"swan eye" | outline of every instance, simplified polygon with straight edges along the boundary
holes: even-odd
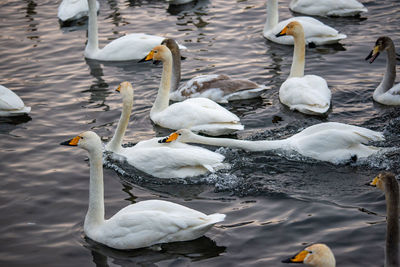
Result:
[[[181,133],[177,134],[180,136],[181,136]]]
[[[156,50],[155,49],[154,54],[157,54],[159,52]]]

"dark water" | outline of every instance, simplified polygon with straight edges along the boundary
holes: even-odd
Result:
[[[278,89],[290,71],[292,48],[271,43],[261,36],[265,18],[265,0],[236,1],[202,0],[178,8],[169,6],[163,1],[126,1],[100,0],[99,33],[101,46],[125,33],[143,32],[176,38],[188,47],[183,64],[183,78],[187,79],[199,73],[225,73],[235,77],[247,77],[271,88],[259,99],[231,103],[226,106],[240,116],[246,129],[237,136],[250,139],[279,138],[289,136],[303,128],[324,121],[335,121],[357,125],[385,132],[386,141],[376,145],[387,146],[387,151],[365,161],[337,166],[303,158],[297,155],[278,155],[271,153],[249,153],[228,149],[219,149],[233,166],[232,170],[185,181],[168,180],[160,181],[137,173],[121,174],[105,168],[105,194],[106,216],[110,216],[125,205],[148,199],[165,199],[209,213],[218,212],[227,214],[226,221],[214,228],[204,237],[194,241],[163,245],[161,251],[143,249],[127,252],[116,251],[86,240],[82,228],[88,200],[88,165],[86,152],[62,147],[58,143],[86,130],[94,130],[106,141],[111,138],[119,118],[121,106],[120,96],[113,91],[122,80],[132,81],[135,89],[134,111],[125,140],[132,143],[168,133],[165,129],[154,128],[150,121],[149,112],[159,84],[161,69],[150,64],[122,63],[105,63],[83,59],[87,25],[83,23],[61,28],[56,17],[58,1],[9,0],[0,2],[0,83],[14,90],[32,109],[30,116],[10,119],[0,118],[0,266],[7,266],[156,266],[288,266],[279,262],[307,244],[315,242],[326,242],[335,253],[338,266],[383,266],[385,237],[385,201],[382,193],[365,185],[381,170],[387,169],[399,174],[400,108],[383,106],[372,101],[372,93],[383,75],[386,56],[380,56],[372,66],[364,61],[378,36],[389,35],[400,48],[400,3],[394,0],[362,1],[370,11],[362,18],[320,18],[324,22],[349,35],[340,45],[307,49],[306,72],[323,76],[328,82],[333,94],[332,109],[326,119],[320,119],[290,112],[278,102]],[[280,16],[285,19],[292,15],[287,8],[289,0],[280,1]],[[276,122],[276,115],[283,119]]]

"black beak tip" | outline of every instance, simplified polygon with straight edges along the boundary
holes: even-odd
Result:
[[[138,63],[146,62],[146,57],[144,57],[144,58],[138,61]]]
[[[287,258],[287,259],[280,261],[283,263],[291,263],[291,258]]]
[[[71,140],[66,140],[68,141],[61,142],[60,145],[70,146],[70,144],[69,144]]]
[[[276,37],[280,37],[286,35],[284,34],[279,33],[274,36]]]

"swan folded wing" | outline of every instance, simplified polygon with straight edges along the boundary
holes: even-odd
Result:
[[[240,120],[237,116],[211,100],[206,98],[191,98],[182,102],[176,103],[170,106],[161,112],[154,115],[152,120],[164,127],[175,129],[189,128],[196,125],[210,124],[215,123],[238,124]]]
[[[329,108],[331,97],[331,93],[324,79],[318,76],[312,75],[307,75],[300,78],[296,77],[290,78],[285,81],[281,86],[279,94],[279,97],[282,103],[288,106],[292,109],[299,109],[301,107],[305,109],[316,110],[322,110],[322,113],[326,112]]]
[[[382,94],[375,96],[374,94],[374,99],[378,102],[387,105],[400,105],[400,84],[398,84],[394,86],[386,92]]]
[[[301,0],[299,1],[292,1],[290,4],[290,9],[294,11],[311,15],[326,15],[330,16],[341,15],[355,15],[361,12],[366,12],[367,10],[362,4],[357,1],[353,0],[325,0],[321,1],[309,0]]]
[[[19,96],[9,89],[3,86],[0,86],[0,110],[7,110],[9,111],[23,109],[25,106],[23,102]]]
[[[133,33],[121,37],[107,44],[104,48],[100,50],[98,58],[100,60],[115,60],[113,61],[126,60],[141,59],[146,56],[153,47],[160,44],[164,38],[159,36],[145,34],[143,33]]]
[[[361,128],[361,131],[357,129],[361,127],[352,126],[355,128],[351,130],[345,129],[331,129],[321,130],[308,135],[297,136],[295,140],[295,147],[297,147],[298,152],[306,156],[320,160],[328,161],[336,164],[345,160],[349,160],[352,156],[365,157],[379,150],[373,147],[363,146],[372,140],[382,140],[383,136],[379,133],[367,129]]]
[[[109,236],[110,242],[115,243],[109,246],[117,248],[131,248],[131,249],[150,246],[159,243],[163,243],[173,241],[183,241],[193,238],[187,232],[201,225],[208,224],[207,215],[200,216],[196,213],[187,212],[183,213],[172,210],[165,212],[157,210],[141,210],[143,211],[127,212],[120,212],[115,215],[106,222],[108,226],[104,228],[104,235]]]

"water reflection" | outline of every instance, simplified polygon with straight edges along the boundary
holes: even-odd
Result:
[[[34,40],[38,40],[39,38],[40,37],[36,34],[31,34],[37,32],[38,29],[37,28],[38,23],[34,21],[34,17],[37,13],[36,12],[36,8],[37,4],[32,0],[29,1],[26,1],[27,6],[26,9],[26,14],[25,16],[28,20],[28,32],[30,32],[27,36],[28,39]]]
[[[162,261],[170,261],[170,265],[173,266],[175,262],[185,260],[189,262],[193,262],[211,258],[217,257],[226,251],[226,247],[217,245],[213,240],[204,236],[191,241],[168,243],[154,246],[151,248],[146,248],[122,251],[110,248],[96,242],[87,237],[85,237],[86,244],[83,245],[92,252],[93,261],[98,267],[113,266],[152,266]]]
[[[29,116],[30,115],[24,114],[25,115],[10,117],[0,117],[0,134],[4,134],[7,135],[9,134],[19,126],[17,125],[23,124],[28,122],[33,119]]]

